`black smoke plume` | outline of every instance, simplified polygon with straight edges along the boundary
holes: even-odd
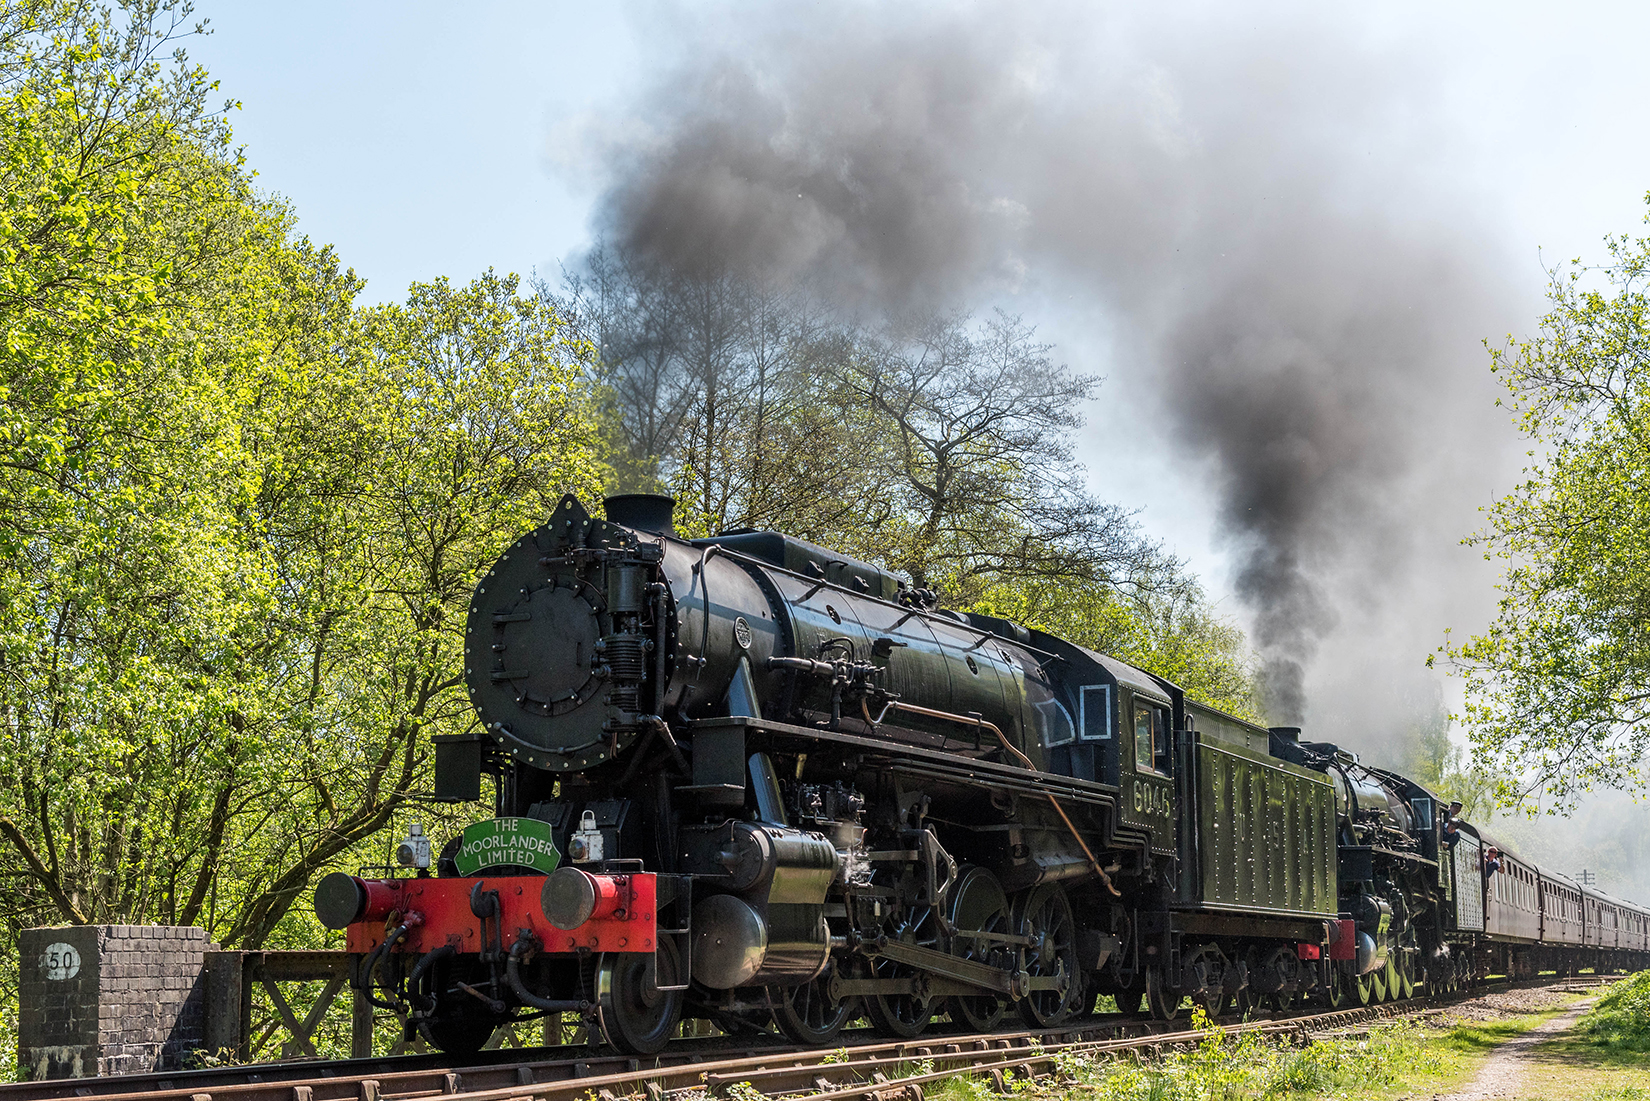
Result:
[[[1368,683],[1414,672],[1461,596],[1465,565],[1448,552],[1489,494],[1508,434],[1493,413],[1480,338],[1515,326],[1483,212],[1451,183],[1459,135],[1431,119],[1438,88],[1430,63],[1407,48],[1359,47],[1357,29],[1304,9],[1131,16],[1126,9],[982,3],[943,8],[837,4],[808,15],[798,6],[654,12],[653,38],[680,44],[640,115],[644,133],[606,147],[601,229],[610,239],[676,270],[735,270],[758,278],[803,279],[851,310],[904,310],[944,305],[1092,303],[1105,321],[1121,391],[1152,396],[1150,414],[1127,426],[1102,403],[1093,432],[1138,431],[1141,445],[1170,450],[1213,486],[1275,722],[1302,720],[1313,677],[1336,702],[1314,713],[1355,741],[1395,696]]]

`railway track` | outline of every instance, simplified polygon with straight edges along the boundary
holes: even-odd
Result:
[[[677,1041],[657,1057],[641,1059],[580,1049],[548,1048],[484,1053],[464,1059],[437,1054],[326,1062],[273,1063],[192,1071],[0,1085],[0,1101],[54,1101],[89,1097],[104,1101],[422,1101],[427,1098],[462,1097],[462,1101],[559,1101],[590,1096],[606,1101],[634,1095],[657,1101],[679,1091],[704,1091],[713,1097],[726,1096],[738,1082],[769,1095],[807,1092],[812,1101],[865,1098],[881,1101],[920,1101],[924,1086],[964,1072],[996,1078],[1034,1076],[1052,1069],[1062,1056],[1093,1055],[1133,1050],[1153,1053],[1198,1043],[1205,1035],[1176,1022],[1138,1021],[1109,1014],[1049,1029],[982,1034],[937,1032],[903,1042],[846,1032],[836,1049],[796,1049],[775,1038],[771,1047],[757,1038],[724,1037]],[[1499,989],[1545,987],[1584,991],[1614,979],[1586,977],[1495,983],[1449,998],[1416,998],[1402,1003],[1288,1015],[1246,1022],[1220,1021],[1227,1033],[1290,1034],[1307,1039],[1387,1018],[1439,1012],[1450,1004]]]

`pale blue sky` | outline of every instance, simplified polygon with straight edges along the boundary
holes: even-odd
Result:
[[[469,276],[489,265],[523,271],[552,262],[586,239],[591,191],[557,178],[551,141],[578,118],[621,115],[680,38],[657,3],[487,2],[474,3],[200,0],[196,14],[209,19],[215,33],[188,46],[245,106],[233,116],[236,133],[265,186],[294,200],[305,231],[336,246],[371,282],[369,297],[393,297],[413,278]],[[1387,4],[1359,16],[1354,32],[1376,40],[1417,41],[1450,70],[1451,98],[1438,106],[1474,137],[1458,167],[1480,181],[1488,205],[1502,208],[1508,241],[1566,256],[1593,247],[1603,233],[1636,227],[1650,179],[1650,142],[1644,141],[1650,74],[1640,51],[1650,36],[1650,4]]]
[[[410,281],[442,275],[464,280],[489,266],[523,273],[548,267],[585,237],[588,196],[571,193],[547,168],[550,130],[557,120],[618,100],[634,85],[638,66],[633,28],[618,7],[589,3],[263,3],[202,1],[196,13],[209,19],[214,33],[187,46],[244,106],[232,116],[236,135],[264,187],[291,199],[309,236],[337,245],[344,261],[368,279],[368,299],[398,298]]]
[[[622,132],[638,123],[635,105],[669,60],[712,43],[729,4],[619,3],[261,3],[198,0],[216,33],[188,47],[244,105],[233,126],[264,186],[292,200],[305,233],[336,245],[344,261],[369,280],[367,299],[399,298],[409,281],[443,275],[464,281],[485,268],[555,275],[557,261],[588,242],[597,179],[568,177],[565,164],[589,159],[576,136]],[[1645,140],[1650,71],[1641,54],[1650,37],[1650,4],[1391,3],[1340,10],[1309,5],[1316,26],[1332,11],[1337,34],[1409,59],[1435,93],[1416,129],[1451,136],[1442,155],[1430,148],[1426,170],[1455,192],[1471,194],[1527,295],[1525,312],[1505,318],[1505,331],[1529,332],[1540,310],[1541,260],[1597,255],[1606,232],[1639,232],[1650,175],[1650,141]],[[1214,524],[1216,501],[1203,473],[1176,462],[1172,441],[1096,431],[1085,434],[1079,446],[1098,494],[1141,509],[1141,523],[1188,559],[1218,598],[1228,590],[1228,550]],[[1441,640],[1444,627],[1472,630],[1493,607],[1492,571],[1475,583],[1412,602],[1414,611],[1371,645],[1418,659]],[[1074,366],[1112,376],[1089,419],[1102,424],[1109,404],[1133,400],[1126,371],[1114,370],[1099,310],[1058,301],[1037,320]],[[1482,522],[1473,505],[1451,516],[1418,517],[1430,525],[1425,553],[1440,563],[1439,576],[1455,576],[1459,537]],[[1285,0],[1255,8],[1257,26],[1298,27]],[[1358,675],[1356,616],[1345,621],[1348,649],[1324,664]],[[841,5],[845,19],[875,19],[878,4]],[[1197,6],[1175,5],[1172,25],[1196,25]],[[1475,341],[1461,351],[1465,371],[1486,363]],[[1160,9],[1118,7],[1129,18],[1150,22]],[[1516,464],[1485,474],[1485,486],[1516,476]],[[1485,462],[1505,467],[1516,446]],[[1487,504],[1490,489],[1464,495]],[[1308,41],[1304,50],[1336,48]]]

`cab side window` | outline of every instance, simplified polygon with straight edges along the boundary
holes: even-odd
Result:
[[[1135,758],[1137,769],[1154,771],[1167,775],[1170,771],[1169,719],[1167,710],[1157,706],[1137,702],[1134,711]]]
[[[1153,709],[1143,705],[1137,705],[1134,712],[1135,718],[1134,734],[1135,750],[1135,761],[1137,769],[1146,770],[1154,768],[1153,731]]]

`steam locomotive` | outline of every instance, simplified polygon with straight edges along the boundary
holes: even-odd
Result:
[[[407,877],[327,876],[314,893],[318,918],[346,934],[354,985],[442,1050],[475,1050],[503,1021],[577,1013],[620,1051],[656,1053],[690,1016],[730,1029],[777,1029],[800,1044],[824,1044],[859,1017],[888,1036],[915,1037],[937,1018],[988,1031],[1011,1014],[1042,1027],[1088,1012],[1108,994],[1124,1012],[1173,1019],[1188,999],[1212,1011],[1403,999],[1420,983],[1449,987],[1488,970],[1650,962],[1645,910],[1590,892],[1515,859],[1486,890],[1476,830],[1464,824],[1446,840],[1436,798],[1418,785],[1290,728],[1266,729],[1196,702],[1167,680],[1012,621],[939,608],[937,597],[869,564],[775,532],[743,530],[691,541],[675,536],[669,497],[608,497],[603,520],[567,496],[544,525],[511,545],[477,586],[466,625],[465,680],[479,721],[471,733],[435,739],[436,798],[473,802],[490,776],[496,813],[436,849],[416,826],[398,852]]]

